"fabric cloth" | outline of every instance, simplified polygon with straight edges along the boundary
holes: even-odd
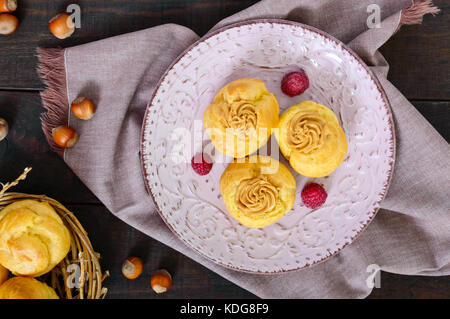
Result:
[[[393,85],[386,79],[388,65],[377,49],[395,33],[399,26],[402,9],[412,6],[410,0],[391,1],[387,0],[264,0],[251,7],[220,22],[214,29],[234,22],[258,18],[278,18],[292,20],[311,25],[327,32],[346,43],[365,60],[379,78],[390,101],[395,121],[397,144],[396,164],[389,192],[374,220],[353,243],[329,260],[307,269],[276,275],[256,275],[229,270],[207,260],[181,242],[164,223],[157,212],[144,184],[139,153],[141,128],[144,112],[157,83],[166,69],[177,56],[200,37],[192,31],[180,25],[168,24],[63,50],[65,81],[56,82],[43,74],[51,90],[61,89],[65,100],[62,104],[43,93],[43,105],[49,109],[58,107],[63,120],[79,132],[80,138],[75,148],[65,150],[64,159],[68,165],[113,214],[137,229],[184,254],[238,285],[263,298],[363,298],[372,292],[366,282],[371,270],[366,267],[372,264],[379,265],[382,270],[398,274],[439,276],[450,274],[450,251],[449,168],[450,149],[448,144]],[[98,104],[94,119],[87,121],[74,121],[69,111],[70,101],[81,95],[90,97]],[[369,29],[366,22],[369,15],[367,6],[374,3],[379,5],[382,19],[381,28]],[[49,125],[49,119],[44,118],[43,126]]]

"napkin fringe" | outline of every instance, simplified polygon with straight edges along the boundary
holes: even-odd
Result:
[[[423,22],[423,16],[426,14],[432,14],[433,16],[439,13],[441,10],[433,4],[432,0],[415,0],[412,6],[402,10],[399,27],[403,25],[407,25],[420,24]]]
[[[45,136],[52,150],[63,158],[64,150],[54,143],[52,135],[52,130],[61,125],[67,125],[68,121],[68,102],[66,82],[65,57],[65,50],[60,48],[51,48],[47,49],[41,48],[37,48],[38,66],[37,70],[47,87],[45,90],[40,93],[42,104],[46,112],[41,115],[41,125]]]

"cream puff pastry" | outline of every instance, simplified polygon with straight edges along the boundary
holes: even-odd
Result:
[[[293,169],[302,175],[309,177],[322,177],[328,175],[336,169],[343,161],[346,155],[348,147],[345,134],[339,123],[337,118],[333,112],[328,108],[312,101],[304,101],[287,109],[280,117],[279,128],[275,133],[281,152],[289,162]]]
[[[7,206],[0,211],[0,264],[9,269],[13,274],[18,275],[34,277],[40,276],[48,272],[56,266],[69,252],[71,240],[69,231],[53,208],[46,202],[41,202],[34,200],[21,200],[13,203]]]
[[[293,207],[295,199],[296,182],[293,176],[287,167],[276,160],[266,156],[251,156],[241,160],[236,160],[228,166],[222,175],[220,181],[220,190],[227,209],[231,216],[247,227],[254,228],[259,228],[267,226],[277,221],[287,212]]]
[[[0,285],[8,279],[9,273],[8,269],[4,267],[0,264]]]
[[[205,128],[211,139],[213,145],[223,154],[236,158],[241,158],[253,153],[266,144],[272,132],[272,129],[278,127],[279,115],[279,108],[278,101],[272,93],[269,93],[265,85],[261,80],[255,79],[242,78],[234,81],[228,84],[219,91],[212,102],[205,111],[203,115],[203,121]]]
[[[27,277],[14,277],[4,282],[0,287],[0,299],[60,299],[56,293],[53,288],[49,287],[48,285],[33,278]]]

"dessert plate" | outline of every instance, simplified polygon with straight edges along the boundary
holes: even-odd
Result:
[[[374,217],[387,191],[392,174],[395,155],[395,141],[392,117],[388,100],[379,82],[359,57],[335,38],[310,26],[283,20],[252,20],[228,26],[206,35],[180,55],[162,77],[147,108],[142,130],[141,145],[142,166],[146,185],[162,218],[168,226],[182,241],[205,257],[223,266],[242,271],[269,274],[301,269],[314,265],[331,257],[348,245],[363,231]],[[212,171],[206,176],[197,175],[191,168],[191,157],[205,147],[214,153],[202,123],[203,112],[220,89],[229,82],[243,77],[261,79],[279,101],[281,111],[304,100],[311,100],[327,106],[335,112],[346,134],[349,149],[343,164],[328,177],[311,179],[297,174],[277,151],[277,143],[273,135],[269,143],[272,157],[277,158],[289,167],[297,182],[297,196],[293,209],[277,222],[262,229],[251,229],[240,224],[227,212],[219,190],[219,179],[231,158],[227,158],[216,152]],[[300,96],[290,98],[281,92],[280,83],[283,75],[302,67],[309,76],[310,88]],[[326,204],[312,211],[301,204],[300,191],[310,180],[323,184],[328,194]]]

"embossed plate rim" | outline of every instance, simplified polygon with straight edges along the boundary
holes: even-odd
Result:
[[[377,77],[357,54],[342,42],[329,34],[314,27],[297,22],[279,19],[254,19],[235,23],[222,27],[209,33],[202,37],[182,52],[169,66],[157,84],[148,104],[144,116],[141,131],[140,150],[141,168],[147,190],[155,205],[156,210],[164,222],[176,237],[180,239],[184,244],[198,253],[203,257],[226,268],[237,271],[254,274],[272,275],[296,271],[314,266],[327,260],[338,254],[346,247],[353,243],[356,239],[367,227],[372,221],[380,208],[380,204],[384,199],[388,191],[392,178],[395,164],[396,154],[396,144],[395,127],[390,103],[385,91]],[[285,269],[278,271],[257,271],[235,267],[223,263],[210,257],[191,245],[181,237],[167,220],[158,205],[148,181],[148,175],[145,168],[144,157],[144,133],[146,128],[147,120],[154,99],[161,85],[165,80],[168,74],[178,62],[200,44],[206,40],[223,32],[233,28],[237,28],[251,24],[281,24],[293,26],[305,29],[311,32],[316,33],[338,44],[352,56],[353,56],[360,66],[366,70],[380,94],[388,115],[390,135],[390,143],[392,146],[392,153],[389,166],[390,166],[389,173],[386,183],[383,188],[384,192],[381,194],[380,199],[376,204],[376,208],[368,214],[368,218],[366,222],[349,241],[339,248],[333,253],[309,264],[291,269]]]

